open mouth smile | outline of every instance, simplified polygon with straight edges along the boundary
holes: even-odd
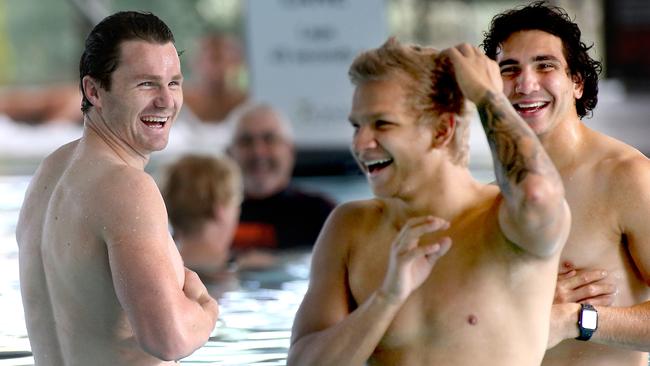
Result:
[[[513,106],[517,112],[518,112],[523,115],[536,113],[537,112],[543,109],[549,105],[551,103],[547,102],[543,102],[541,101],[539,102],[521,103],[517,103],[513,104]]]
[[[368,161],[364,162],[364,165],[369,174],[374,174],[389,166],[389,165],[393,163],[393,159],[387,158],[389,159],[381,159]]]
[[[148,127],[154,129],[160,129],[164,127],[166,123],[169,119],[169,117],[168,117],[146,116],[145,117],[141,117],[141,121]]]

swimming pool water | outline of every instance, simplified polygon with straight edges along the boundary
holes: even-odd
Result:
[[[185,359],[181,360],[181,364],[192,365],[222,365],[226,366],[245,365],[285,365],[293,319],[307,288],[310,260],[310,252],[285,254],[278,265],[266,270],[237,272],[224,291],[222,286],[206,284],[209,289],[219,293],[220,314],[216,327],[207,343],[193,354]],[[0,176],[0,365],[33,365],[33,357],[23,355],[30,350],[25,324],[20,293],[18,267],[18,252],[15,237],[15,229],[24,194],[31,176]],[[337,202],[371,197],[371,192],[364,177],[360,176],[336,177],[303,177],[296,179],[296,184],[306,189],[324,192]],[[477,179],[486,182],[493,179],[489,171],[478,174]]]
[[[285,365],[293,319],[307,287],[310,253],[292,253],[284,255],[278,266],[262,271],[248,271],[237,273],[231,282],[230,289],[219,296],[220,312],[217,326],[206,344],[192,355],[182,360],[181,364],[196,365]],[[15,237],[15,229],[22,200],[29,181],[29,176],[0,177],[0,365],[33,365],[33,359],[28,353],[26,357],[16,357],[27,353],[30,349],[26,331],[20,293],[18,267],[18,252]],[[210,290],[215,284],[206,284]]]

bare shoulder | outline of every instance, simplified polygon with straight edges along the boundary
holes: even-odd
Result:
[[[315,247],[315,256],[323,255],[326,252],[347,252],[353,246],[360,241],[359,239],[365,237],[369,230],[377,226],[378,222],[381,218],[386,205],[381,200],[374,199],[351,201],[339,205],[332,211],[325,223]]]
[[[646,190],[650,181],[650,160],[638,150],[633,147],[612,138],[607,137],[606,139],[602,139],[595,147],[603,152],[599,155],[594,167],[594,173],[605,179],[607,187],[603,187],[609,192],[620,194],[635,193],[639,193]]]
[[[386,208],[386,204],[382,201],[378,199],[369,199],[367,200],[362,200],[346,202],[336,207],[332,212],[326,224],[326,228],[330,226],[337,230],[343,230],[346,235],[357,235],[354,233],[361,233],[381,219]]]
[[[39,221],[45,210],[49,202],[52,192],[64,173],[71,160],[79,140],[67,144],[59,148],[45,158],[38,167],[33,176],[27,189],[20,213],[17,229],[17,235],[20,239],[24,230],[28,230],[28,227]]]
[[[139,200],[144,199],[152,195],[159,196],[159,191],[153,178],[147,173],[138,169],[124,165],[111,165],[102,170],[100,175],[96,177],[101,185],[101,191],[110,198],[131,198],[135,200]]]
[[[160,192],[153,178],[145,172],[125,165],[110,165],[103,167],[89,179],[91,184],[84,186],[84,190],[90,189],[93,199],[86,203],[88,209],[92,212],[97,212],[94,216],[97,220],[98,227],[108,227],[114,233],[128,234],[127,228],[140,231],[144,227],[153,230],[162,228],[166,229],[167,221],[166,209]]]
[[[650,211],[650,160],[635,149],[635,153],[625,154],[614,159],[609,168],[611,173],[608,186],[609,190],[618,201],[625,211],[634,211],[635,206],[645,211]]]
[[[633,212],[635,207],[650,205],[650,160],[635,148],[613,138],[598,134],[592,150],[596,152],[591,172],[592,179],[602,192],[601,197],[610,202],[612,209],[620,208],[619,211]]]
[[[41,163],[35,173],[32,182],[39,182],[42,180],[55,180],[62,175],[69,163],[80,140],[76,140],[60,147],[46,157]]]
[[[369,199],[365,200],[350,201],[337,206],[332,215],[341,219],[358,223],[376,219],[383,214],[387,207],[386,203],[384,201],[377,199]]]

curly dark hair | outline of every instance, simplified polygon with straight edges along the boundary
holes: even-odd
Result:
[[[171,31],[163,21],[151,13],[131,11],[122,11],[106,17],[92,29],[85,42],[85,48],[80,60],[79,72],[80,76],[80,87],[82,95],[81,111],[85,114],[92,105],[85,95],[83,88],[83,78],[88,75],[99,81],[99,85],[109,92],[111,85],[111,74],[118,68],[120,46],[123,42],[138,39],[153,43],[164,44],[168,42],[174,43],[174,37]]]
[[[569,16],[565,10],[559,7],[549,5],[546,1],[537,1],[525,6],[506,11],[497,15],[492,19],[489,30],[484,33],[484,39],[481,46],[488,57],[495,59],[501,45],[513,33],[524,30],[540,30],[559,37],[563,44],[563,52],[568,64],[570,75],[583,83],[583,94],[581,98],[576,100],[576,109],[580,118],[591,114],[597,103],[598,85],[598,77],[602,70],[602,64],[589,56],[588,52],[594,45],[587,46],[581,40],[581,32],[578,26]]]

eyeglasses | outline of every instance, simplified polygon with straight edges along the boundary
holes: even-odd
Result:
[[[240,135],[235,138],[235,144],[242,148],[251,147],[258,142],[269,146],[273,146],[277,145],[286,141],[282,136],[273,132],[266,132],[259,135],[245,133]]]

